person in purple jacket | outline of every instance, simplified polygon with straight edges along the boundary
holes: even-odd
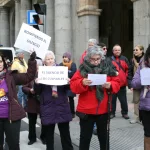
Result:
[[[72,115],[70,109],[67,94],[68,89],[69,91],[69,85],[57,86],[46,85],[42,84],[38,84],[38,79],[34,81],[37,83],[34,85],[34,89],[36,93],[40,95],[40,107],[41,121],[44,126],[46,135],[46,150],[54,150],[54,134],[55,124],[58,124],[58,128],[59,128],[62,146],[62,149],[65,150],[73,150],[72,142],[71,140],[69,127],[69,123],[72,119]],[[53,66],[57,66],[55,62],[55,56],[53,52],[51,51],[49,51],[45,56],[45,61],[44,59],[45,66],[49,66],[49,67]]]
[[[140,70],[144,68],[150,68],[150,44],[149,47],[148,47],[144,57],[144,61],[141,62],[140,65],[137,70],[135,74],[131,83],[131,84],[134,89],[138,89],[141,90],[140,96],[139,113],[140,120],[141,120],[144,127],[144,136],[145,134],[144,141],[144,150],[150,150],[150,85],[142,85],[141,82],[141,77]]]

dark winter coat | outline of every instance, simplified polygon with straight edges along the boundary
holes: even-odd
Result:
[[[68,70],[68,77],[71,79],[75,73],[77,69],[76,66],[77,65],[73,62],[72,61],[71,68],[72,69]],[[74,93],[70,90],[68,90],[67,95],[69,97],[75,97],[77,95]],[[60,66],[63,66],[63,63],[60,63]]]
[[[27,73],[18,73],[16,70],[12,71],[7,71],[6,76],[6,81],[8,89],[8,93],[7,97],[8,95],[9,105],[9,118],[10,122],[13,121],[19,120],[25,117],[26,115],[24,110],[22,106],[19,104],[17,96],[17,92],[16,85],[23,85],[28,83],[34,79],[36,72],[36,61],[29,61],[28,64],[29,67],[28,68]]]
[[[41,120],[43,125],[55,124],[57,123],[68,122],[72,120],[72,118],[68,101],[67,93],[69,86],[70,85],[58,86],[57,87],[58,98],[56,98],[52,97],[52,89],[50,85],[36,84],[34,84],[34,89],[36,93],[40,95],[40,106]]]
[[[31,88],[32,90],[34,83],[34,81],[31,82],[26,85],[24,85],[22,89],[23,91],[27,96],[27,106],[26,111],[29,113],[36,113],[36,114],[40,113],[40,102],[38,98],[38,95],[36,94],[32,94],[30,91]]]

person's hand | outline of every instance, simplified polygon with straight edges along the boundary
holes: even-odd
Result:
[[[65,79],[67,80],[68,84],[70,84],[70,78]]]
[[[30,60],[33,61],[35,60],[36,56],[36,52],[34,50],[29,52],[31,53],[30,56]]]
[[[133,88],[130,88],[131,91],[133,91]]]
[[[39,78],[36,78],[35,81],[36,84],[38,84]]]
[[[31,90],[30,88],[30,92],[33,94],[35,94],[35,92],[33,88]]]
[[[86,79],[88,78],[84,78],[82,81],[82,84],[85,86],[89,86],[92,82],[93,81]]]
[[[109,82],[107,82],[103,84],[102,87],[108,89],[112,88],[111,87],[111,83]]]

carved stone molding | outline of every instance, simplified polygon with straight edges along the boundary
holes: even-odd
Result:
[[[95,15],[99,16],[101,14],[102,10],[100,9],[99,8],[99,1],[97,0],[92,1],[94,0],[78,0],[79,5],[77,13],[78,16],[91,15]]]

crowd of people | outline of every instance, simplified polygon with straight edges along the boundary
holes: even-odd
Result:
[[[79,116],[80,136],[79,150],[90,150],[90,142],[93,134],[97,134],[100,145],[99,150],[109,150],[109,121],[115,117],[117,97],[119,99],[121,106],[121,114],[124,119],[129,119],[128,113],[127,86],[133,92],[134,114],[134,118],[130,120],[131,124],[142,122],[144,129],[144,150],[150,150],[150,89],[149,85],[142,86],[141,81],[140,70],[144,68],[150,68],[150,45],[144,54],[144,47],[140,45],[135,46],[133,53],[133,57],[129,62],[126,57],[122,55],[122,51],[121,46],[117,44],[113,46],[112,52],[112,56],[108,57],[107,54],[107,46],[103,43],[98,43],[96,39],[90,39],[88,42],[88,48],[83,53],[80,59],[80,65],[78,69],[75,63],[74,63],[70,52],[65,52],[62,56],[62,62],[59,64],[56,63],[55,55],[52,51],[48,51],[45,55],[44,60],[36,56],[36,52],[32,52],[27,65],[24,59],[24,55],[22,50],[16,50],[16,56],[9,70],[4,57],[0,55],[0,150],[3,150],[4,139],[9,146],[9,150],[20,150],[19,140],[21,121],[27,114],[29,121],[29,132],[28,136],[29,142],[26,144],[31,145],[36,142],[36,124],[38,115],[40,116],[41,122],[41,134],[40,136],[42,143],[46,145],[46,150],[54,150],[54,133],[56,123],[59,129],[62,147],[63,150],[73,150],[73,146],[71,140],[69,124],[75,116]],[[47,67],[56,66],[64,66],[68,67],[68,74],[67,85],[46,85],[38,82],[38,70],[39,66],[49,66]],[[95,85],[91,86],[92,81],[88,79],[88,74],[106,74],[107,76],[106,82],[102,85]],[[77,107],[75,110],[74,98],[77,94],[79,95]]]

